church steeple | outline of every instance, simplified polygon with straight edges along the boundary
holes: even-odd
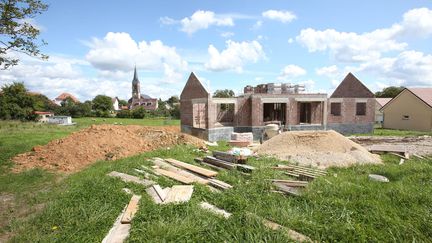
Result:
[[[139,99],[141,95],[140,88],[140,82],[138,78],[136,67],[135,65],[134,72],[134,76],[132,82],[132,98],[134,98]]]

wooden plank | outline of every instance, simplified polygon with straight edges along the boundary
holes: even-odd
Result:
[[[102,241],[102,243],[119,243],[123,242],[129,237],[129,233],[131,228],[131,224],[123,224],[121,223],[121,219],[125,211],[126,211],[127,205],[126,205],[122,211],[116,219],[112,227],[108,233]]]
[[[165,161],[174,165],[191,171],[204,176],[207,177],[213,177],[217,175],[219,173],[214,171],[213,171],[197,166],[180,161],[170,158],[169,159],[165,159]]]
[[[255,167],[249,165],[241,164],[237,164],[237,170],[242,171],[248,173],[250,173],[254,171],[255,169]]]
[[[189,201],[192,195],[193,191],[193,186],[189,185],[190,186],[180,185],[176,185],[172,187],[167,196],[163,204],[172,203],[180,203]]]
[[[282,191],[287,194],[295,196],[299,196],[301,195],[301,191],[297,188],[288,186],[282,183],[277,182],[273,182],[273,186],[274,185],[276,186],[278,190]]]
[[[213,151],[212,153],[215,158],[219,159],[232,163],[238,163],[238,158],[236,156],[226,152],[218,151]]]
[[[210,167],[215,170],[221,171],[222,170],[227,170],[225,168],[219,167],[215,165],[210,164],[205,162],[202,162],[202,164]]]
[[[206,202],[201,202],[200,205],[200,207],[213,213],[217,215],[219,215],[225,218],[229,218],[232,214],[227,212],[226,211],[215,206]]]
[[[226,190],[227,189],[231,189],[233,186],[229,184],[219,180],[215,179],[209,179],[209,184],[215,187]]]
[[[289,169],[293,171],[301,171],[310,173],[314,174],[325,175],[327,174],[327,172],[322,170],[301,166],[291,165],[278,165],[278,168],[284,168]]]
[[[146,189],[147,194],[151,197],[156,204],[161,204],[163,201],[160,197],[156,191],[153,186],[150,187]]]
[[[415,157],[421,159],[427,159],[424,157],[419,155],[414,153],[415,154],[411,154]]]
[[[307,181],[301,181],[287,180],[275,179],[271,179],[272,182],[277,182],[282,183],[288,186],[295,187],[305,187],[309,184],[308,183]]]
[[[237,165],[232,163],[221,160],[211,156],[207,156],[204,158],[204,162],[221,167],[227,169],[235,169]]]
[[[208,180],[201,177],[188,171],[183,170],[172,165],[162,160],[156,158],[153,162],[156,165],[165,170],[170,171],[193,180],[193,182],[196,182],[200,184],[208,184]]]
[[[130,224],[137,211],[138,211],[139,203],[141,196],[137,195],[133,195],[122,217],[121,222],[123,224]]]
[[[312,242],[312,240],[308,237],[298,232],[287,228],[283,226],[272,221],[266,219],[262,219],[263,224],[267,227],[273,230],[282,230],[286,233],[289,238],[297,242]]]
[[[403,159],[408,159],[404,156],[403,156],[400,154],[393,152],[389,152],[389,154],[391,154]]]
[[[370,152],[388,152],[405,153],[406,151],[405,146],[401,145],[372,145],[369,149]]]
[[[143,179],[141,179],[138,177],[114,171],[111,172],[107,174],[108,176],[120,178],[122,181],[127,182],[131,182],[139,184],[146,186],[149,186],[155,184],[154,181]]]
[[[294,177],[298,178],[299,176],[300,175],[295,173],[289,172],[284,172],[284,174]]]
[[[187,177],[181,175],[174,172],[173,172],[158,168],[156,168],[155,171],[160,174],[175,180],[185,184],[191,184],[195,181]]]

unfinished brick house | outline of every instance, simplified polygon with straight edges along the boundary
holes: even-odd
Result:
[[[323,93],[300,93],[301,86],[285,84],[263,84],[255,87],[245,86],[243,95],[232,98],[213,98],[210,92],[198,79],[192,72],[181,94],[180,99],[181,127],[182,132],[190,134],[209,141],[229,140],[232,132],[252,132],[256,140],[260,138],[265,125],[272,123],[279,123],[285,131],[296,130],[323,130],[332,129],[344,134],[361,133],[369,133],[373,131],[375,108],[374,94],[353,75],[349,73],[330,97]]]

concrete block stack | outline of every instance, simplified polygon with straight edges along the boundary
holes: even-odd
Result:
[[[245,147],[253,143],[253,133],[251,132],[241,133],[237,133],[233,132],[231,135],[231,138],[230,143],[232,146]]]

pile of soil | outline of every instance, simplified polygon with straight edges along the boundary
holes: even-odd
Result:
[[[31,152],[24,153],[16,156],[12,159],[17,165],[15,167],[16,171],[20,171],[31,168],[38,167],[50,170],[69,172],[77,171],[94,162],[100,160],[113,160],[134,155],[140,153],[157,149],[170,147],[183,144],[189,144],[200,147],[204,145],[204,141],[192,136],[180,133],[178,127],[155,127],[104,125],[92,125],[91,127],[75,132],[64,138],[51,141],[47,145],[34,147]]]
[[[292,131],[282,133],[266,141],[258,148],[256,152],[261,155],[268,155],[276,157],[282,160],[287,160],[299,163],[299,164],[309,166],[309,165],[321,168],[325,168],[334,166],[339,167],[346,167],[354,164],[381,163],[380,156],[369,153],[365,148],[334,131]]]

